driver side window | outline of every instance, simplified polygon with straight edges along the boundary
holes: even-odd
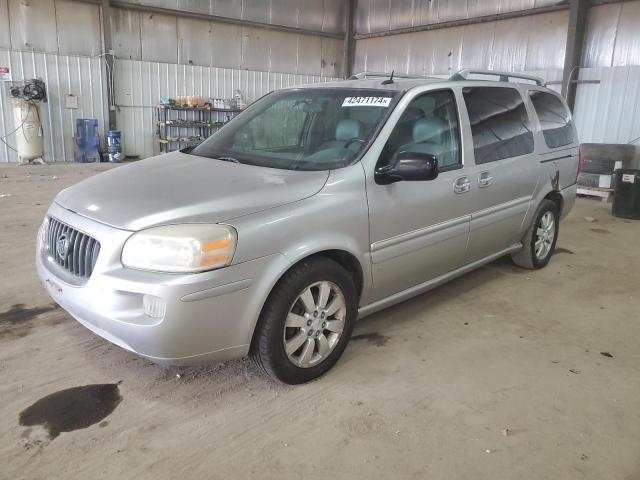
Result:
[[[440,172],[462,167],[458,116],[454,93],[448,90],[441,91],[429,92],[419,96],[412,101],[403,113],[391,134],[383,150],[378,166],[394,164],[399,153],[404,152],[424,153],[434,155],[437,159]]]

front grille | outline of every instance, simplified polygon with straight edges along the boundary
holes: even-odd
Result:
[[[49,217],[49,225],[47,235],[47,243],[49,256],[55,263],[68,272],[76,276],[89,279],[95,266],[100,250],[100,243],[92,237],[77,230],[65,224],[54,218]]]

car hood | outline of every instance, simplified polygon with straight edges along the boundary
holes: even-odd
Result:
[[[320,191],[328,178],[329,171],[292,171],[232,163],[178,152],[174,152],[119,167],[84,180],[60,192],[55,200],[62,207],[102,223],[126,230],[138,230],[154,225],[174,223],[218,223],[240,216],[257,212],[310,197]]]

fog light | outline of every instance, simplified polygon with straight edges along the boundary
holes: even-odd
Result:
[[[166,308],[165,301],[161,298],[151,295],[143,295],[143,308],[146,315],[152,318],[163,318],[165,314]]]

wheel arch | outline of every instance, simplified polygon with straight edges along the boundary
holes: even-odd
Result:
[[[562,213],[564,205],[564,199],[561,193],[557,190],[553,190],[547,193],[543,199],[547,199],[553,201],[556,206],[558,210],[558,218],[562,217]]]
[[[254,325],[252,333],[251,343],[252,345],[257,331],[258,324],[263,311],[273,291],[288,272],[301,263],[310,259],[319,258],[325,258],[333,261],[337,263],[349,273],[353,278],[358,296],[358,303],[364,291],[365,285],[365,273],[361,261],[353,253],[343,249],[337,248],[327,248],[327,249],[310,252],[303,256],[288,264],[271,283],[271,288],[264,298]]]

